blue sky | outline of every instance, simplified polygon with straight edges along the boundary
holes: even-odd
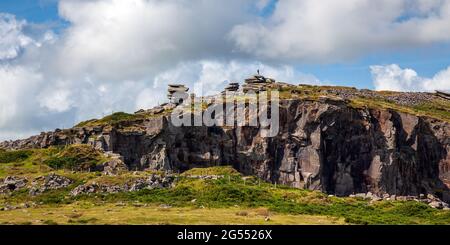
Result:
[[[38,23],[54,21],[58,21],[59,19],[57,7],[57,1],[53,0],[4,0],[0,2],[0,8],[1,12],[11,13],[22,19],[27,19],[28,21]]]
[[[390,64],[397,64],[403,67],[407,67],[412,69],[422,76],[431,77],[440,71],[447,68],[450,63],[450,45],[433,45],[433,46],[411,50],[392,52],[387,51],[376,54],[371,54],[364,57],[335,64],[309,64],[299,65],[297,69],[314,74],[321,80],[331,81],[335,84],[347,86],[354,86],[360,88],[368,88],[373,89],[372,77],[370,71],[370,66],[377,64],[383,65]]]
[[[101,117],[114,111],[132,112],[139,109],[152,107],[164,101],[166,85],[171,82],[182,82],[192,88],[202,87],[202,93],[220,92],[226,81],[241,81],[259,69],[265,74],[281,81],[295,83],[330,84],[382,90],[417,91],[449,90],[450,84],[450,0],[320,0],[231,0],[225,6],[221,0],[200,1],[190,0],[83,0],[1,0],[0,8],[0,140],[23,137],[58,127],[69,127],[78,121]]]

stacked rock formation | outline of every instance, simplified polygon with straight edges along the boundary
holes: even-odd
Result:
[[[275,82],[274,79],[266,78],[264,76],[257,74],[258,75],[254,75],[249,78],[245,79],[245,83],[243,86],[243,92],[253,91],[257,93],[261,91],[265,91],[267,90],[267,86]]]
[[[179,104],[183,103],[184,100],[188,98],[187,90],[188,92],[189,88],[185,87],[185,85],[181,84],[169,84],[168,87],[168,93],[167,95],[170,102],[175,104]],[[183,94],[183,95],[180,99],[180,96],[173,97],[175,93],[179,94]]]
[[[233,82],[232,83],[228,83],[230,84],[226,87],[225,88],[223,92],[221,93],[224,94],[228,92],[237,92],[239,89],[239,83]]]

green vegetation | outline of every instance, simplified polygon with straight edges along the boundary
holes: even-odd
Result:
[[[144,118],[142,117],[144,116],[137,114],[130,114],[123,112],[117,112],[100,119],[94,119],[82,122],[76,125],[75,127],[97,126],[102,125],[110,125],[126,121],[131,121]]]
[[[231,167],[215,166],[217,167],[201,168],[194,168],[187,171],[181,174],[181,176],[195,176],[214,175],[219,175],[217,176],[224,175],[239,175],[238,171]]]
[[[327,92],[331,90],[338,92],[344,92],[348,94],[355,94],[356,96],[348,101],[350,106],[354,108],[388,109],[392,109],[397,111],[419,116],[425,116],[445,121],[450,122],[450,101],[436,97],[430,100],[424,101],[414,105],[410,105],[399,104],[394,101],[388,100],[389,96],[396,97],[394,96],[399,96],[403,93],[391,91],[372,91],[376,96],[369,97],[361,95],[357,95],[357,88],[338,86],[324,86],[302,85],[297,86],[287,87],[279,89],[281,99],[301,99],[315,101],[319,100],[321,98],[339,99],[339,95]]]
[[[100,205],[96,205],[86,202],[78,202],[66,205],[54,206],[45,205],[35,208],[25,210],[13,210],[6,212],[2,212],[0,219],[0,224],[74,224],[78,225],[83,224],[157,224],[161,225],[172,224],[176,224],[180,225],[187,224],[201,225],[210,224],[272,225],[287,224],[344,224],[344,220],[332,217],[323,216],[301,215],[292,215],[269,213],[266,209],[260,208],[243,210],[239,207],[219,208],[174,207],[168,208],[163,208],[153,205],[146,205],[142,206],[137,203],[124,204],[120,203],[108,203]],[[238,215],[245,212],[248,215]],[[265,219],[270,215],[270,220]]]
[[[176,187],[172,189],[164,189],[144,190],[137,192],[122,193],[105,195],[98,195],[97,198],[105,202],[129,201],[142,203],[167,204],[177,207],[202,207],[218,209],[238,206],[245,209],[266,208],[271,212],[288,215],[311,215],[341,218],[351,224],[450,224],[450,212],[434,210],[425,204],[413,201],[409,202],[391,202],[385,201],[370,203],[369,201],[355,198],[345,198],[329,197],[325,194],[313,191],[295,189],[283,186],[276,186],[261,182],[255,178],[243,178],[238,174],[231,174],[217,180],[206,180],[181,177]],[[216,172],[208,169],[208,173],[220,175],[225,172],[231,171],[226,168]],[[79,200],[92,200],[91,196],[83,196]]]
[[[25,150],[9,151],[4,150],[0,151],[0,163],[6,163],[19,162],[23,161],[27,159],[32,155],[32,151],[30,150]]]
[[[71,145],[63,147],[52,147],[45,149],[22,150],[18,151],[0,151],[0,178],[9,175],[34,176],[61,169],[82,171],[86,171],[92,169],[108,160],[101,152],[88,145]]]
[[[124,184],[128,181],[136,178],[148,176],[149,172],[125,173],[118,176],[103,176],[98,173],[84,173],[59,170],[57,173],[72,179],[75,183],[64,189],[46,191],[40,195],[30,197],[25,189],[15,192],[9,196],[0,196],[0,206],[7,204],[17,205],[27,202],[39,203],[38,207],[26,209],[42,220],[53,220],[58,223],[80,224],[87,223],[174,223],[178,224],[195,223],[218,223],[222,224],[241,223],[245,224],[248,217],[248,223],[264,223],[264,216],[270,216],[274,223],[279,224],[285,223],[296,224],[294,217],[300,222],[315,223],[310,220],[306,222],[307,217],[314,217],[322,223],[377,224],[450,224],[450,212],[433,209],[425,204],[413,201],[406,202],[394,201],[385,201],[373,202],[357,198],[340,198],[327,195],[317,191],[302,190],[268,183],[262,181],[255,177],[249,176],[244,177],[230,167],[215,167],[200,169],[192,169],[178,176],[176,187],[164,189],[146,189],[134,192],[124,192],[111,194],[101,193],[86,195],[70,196],[70,191],[77,186],[84,183]],[[24,216],[23,212],[4,211],[0,217],[0,222],[7,222],[22,223],[31,221]],[[67,217],[63,219],[59,216],[45,217],[47,212],[63,213],[76,208],[86,209],[85,213],[90,213],[81,217]],[[138,212],[156,215],[155,220],[139,218]],[[213,218],[216,211],[218,216],[228,214],[229,218],[218,220]],[[129,210],[131,219],[127,219],[121,210]],[[198,178],[205,175],[212,176],[221,176],[217,179]],[[204,213],[212,215],[211,219],[201,218]],[[183,211],[184,219],[174,214]],[[116,203],[124,203],[119,207],[115,206]],[[11,216],[9,212],[13,212],[17,217]],[[172,214],[164,216],[166,212]],[[133,207],[130,211],[127,207]]]
[[[435,99],[431,101],[425,102],[421,104],[413,106],[408,106],[400,105],[388,100],[371,98],[356,98],[351,100],[350,106],[357,108],[361,108],[366,107],[375,109],[379,108],[384,109],[392,109],[397,111],[419,116],[425,116],[438,119],[444,121],[450,122],[450,101],[448,102],[441,99]]]
[[[130,114],[123,112],[117,112],[107,116],[101,119],[93,119],[81,122],[73,127],[78,128],[85,127],[108,126],[113,126],[111,125],[120,126],[121,131],[134,131],[140,128],[140,124],[143,120],[156,117],[162,115],[167,115],[173,111],[172,109],[167,109],[162,112],[157,114],[149,113]]]
[[[42,162],[54,169],[61,169],[82,170],[86,170],[91,169],[100,164],[106,161],[103,155],[99,151],[88,145],[70,145],[63,148],[59,153],[53,154],[47,159]]]

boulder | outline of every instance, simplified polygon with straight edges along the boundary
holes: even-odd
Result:
[[[6,194],[23,188],[26,187],[28,180],[25,178],[18,177],[14,176],[7,176],[6,178],[0,181],[0,194]]]
[[[114,158],[102,164],[102,169],[103,167],[102,173],[106,175],[112,175],[110,176],[116,175],[122,172],[127,171],[128,171],[128,168],[126,164],[119,158]]]
[[[444,207],[443,203],[438,201],[433,201],[428,204],[428,205],[433,208],[438,209],[443,209]]]
[[[42,176],[34,179],[32,183],[32,187],[30,189],[29,194],[32,195],[37,195],[42,193],[48,190],[54,190],[68,187],[69,185],[73,183],[74,182],[70,179],[66,177],[52,173],[46,176]]]

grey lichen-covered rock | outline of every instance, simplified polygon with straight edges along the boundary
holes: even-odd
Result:
[[[8,194],[11,192],[25,188],[28,182],[29,181],[25,178],[14,176],[8,176],[4,179],[0,179],[0,194]]]
[[[66,177],[52,173],[46,176],[42,176],[34,179],[31,185],[31,187],[29,193],[31,195],[37,195],[49,190],[55,190],[68,187],[69,185],[73,183],[74,182],[70,179]]]
[[[429,206],[433,208],[440,209],[442,209],[443,208],[442,203],[437,201],[432,201],[434,202],[429,203]]]
[[[123,184],[114,184],[98,183],[94,182],[81,185],[75,188],[71,192],[71,196],[77,196],[81,194],[108,193],[128,192],[137,191],[144,189],[167,188],[172,188],[175,184],[175,176],[171,175],[166,175],[164,176],[160,175],[152,174],[145,178],[139,178],[133,179]]]
[[[115,175],[128,171],[128,166],[124,163],[123,158],[120,154],[118,154],[111,152],[105,152],[104,154],[107,158],[111,159],[110,160],[104,163],[100,166],[99,165],[99,169],[103,174],[108,175]]]

